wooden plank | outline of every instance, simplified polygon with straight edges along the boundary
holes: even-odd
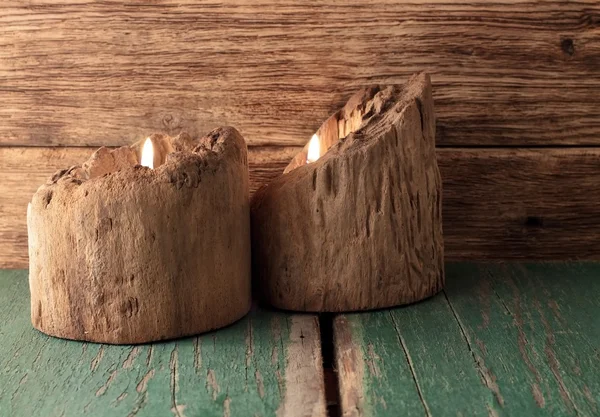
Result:
[[[447,268],[447,289],[436,297],[408,307],[362,314],[349,314],[336,317],[334,324],[342,416],[450,415],[489,416],[597,415],[600,396],[599,328],[578,321],[585,318],[593,322],[600,312],[600,285],[596,283],[598,264],[552,265],[505,265],[497,266],[462,264],[449,264]]]
[[[508,415],[597,415],[600,398],[600,329],[597,318],[600,313],[600,284],[597,279],[599,268],[598,264],[510,265],[479,265],[461,264],[448,268],[447,296],[483,377],[495,394],[497,402]]]
[[[442,150],[438,152],[444,190],[443,217],[445,242],[448,259],[542,259],[553,260],[576,259],[600,259],[600,226],[598,222],[600,209],[594,202],[600,194],[600,150],[592,148],[572,149],[486,149]]]
[[[600,219],[596,196],[600,195],[600,149],[587,148],[565,149],[438,149],[438,159],[443,177],[444,197],[443,215],[446,259],[600,259]],[[85,160],[92,150],[88,148],[0,148],[0,195],[7,196],[0,200],[0,267],[27,268],[26,206],[34,191],[56,170]],[[280,174],[299,148],[294,147],[250,147],[249,155],[251,192]]]
[[[480,380],[478,372],[457,323],[453,320],[451,309],[442,295],[410,307],[363,314],[350,314],[336,318],[335,324],[336,334],[349,332],[351,336],[341,337],[348,342],[339,345],[336,337],[336,349],[347,352],[351,351],[361,363],[353,367],[362,369],[362,373],[340,373],[340,395],[343,416],[396,416],[401,414],[435,416],[447,415],[488,416],[489,410],[493,410],[493,396]],[[360,393],[344,400],[347,385]],[[338,356],[337,369],[354,366],[344,362],[344,356]],[[358,399],[357,403],[352,402],[352,398]]]
[[[413,1],[377,0],[373,2],[320,0],[308,3],[291,0],[263,0],[250,4],[244,0],[217,3],[207,0],[164,0],[140,3],[61,0],[3,1],[0,16],[0,145],[119,145],[133,142],[152,131],[203,133],[219,125],[234,124],[252,144],[303,145],[326,117],[339,108],[354,91],[367,84],[404,82],[414,71],[431,71],[438,114],[438,143],[445,145],[600,144],[600,115],[596,109],[600,88],[600,45],[597,41],[600,6],[596,0],[502,0],[491,2],[421,0]]]
[[[254,309],[248,317],[225,329],[195,337],[163,343],[133,346],[114,346],[83,343],[50,338],[34,330],[30,325],[26,271],[5,271],[0,271],[0,396],[0,415],[21,416],[79,416],[85,414],[100,416],[235,416],[239,415],[282,416],[325,416],[325,406],[318,322],[315,315],[298,315]]]

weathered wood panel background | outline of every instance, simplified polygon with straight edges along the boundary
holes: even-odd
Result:
[[[503,0],[492,2],[421,0],[410,1],[384,0],[322,0],[310,2],[270,0],[217,2],[209,0],[157,0],[136,4],[118,1],[44,0],[4,0],[0,20],[0,75],[3,79],[0,136],[7,145],[118,145],[131,142],[156,129],[174,133],[184,128],[198,135],[226,122],[237,126],[251,144],[302,145],[327,116],[341,105],[355,89],[366,84],[403,82],[413,72],[424,69],[432,72],[439,115],[439,143],[444,145],[599,144],[600,128],[597,103],[600,60],[600,6],[597,1],[534,0]]]
[[[438,142],[445,189],[444,225],[449,258],[560,258],[599,257],[600,244],[592,237],[600,230],[600,210],[594,202],[600,188],[597,146],[600,140],[600,4],[594,0],[571,2],[554,0],[478,2],[444,2],[436,0],[394,1],[244,1],[157,0],[138,4],[116,1],[33,0],[26,2],[7,0],[0,5],[0,267],[26,267],[25,205],[36,188],[53,170],[83,161],[96,146],[129,144],[153,131],[203,133],[222,124],[236,125],[251,146],[252,178],[255,187],[280,173],[297,148],[305,143],[321,122],[360,86],[375,83],[403,83],[411,73],[424,69],[432,74],[438,117]],[[558,149],[573,144],[579,148]]]

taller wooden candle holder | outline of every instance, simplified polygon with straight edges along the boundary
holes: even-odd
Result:
[[[441,180],[435,156],[435,120],[430,79],[425,73],[414,76],[405,86],[375,86],[359,92],[350,99],[343,109],[330,117],[317,132],[322,156],[315,162],[307,164],[308,143],[285,170],[285,174],[257,192],[252,201],[252,240],[254,276],[258,290],[268,302],[279,308],[304,311],[348,311],[380,308],[414,302],[437,293],[443,286],[444,276],[441,206],[442,199]]]
[[[234,128],[220,128],[198,141],[183,135],[173,138],[155,134],[151,139],[154,146],[154,169],[139,166],[142,143],[113,150],[101,148],[83,165],[60,171],[35,193],[28,211],[31,305],[33,326],[46,333],[63,338],[110,343],[140,343],[195,334],[227,325],[245,315],[250,307],[250,234],[248,169],[246,143]]]

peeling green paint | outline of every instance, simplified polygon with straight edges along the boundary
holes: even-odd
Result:
[[[450,263],[446,266],[447,284],[444,292],[432,298],[410,306],[359,314],[347,314],[348,321],[338,321],[338,325],[349,325],[352,336],[351,349],[359,349],[361,363],[352,369],[363,369],[362,381],[364,410],[357,415],[372,416],[420,415],[425,416],[537,416],[600,415],[600,263],[498,264]],[[354,410],[342,410],[350,416]]]
[[[199,336],[160,343],[135,346],[118,346],[84,343],[51,338],[33,329],[30,323],[27,271],[5,271],[0,271],[0,352],[0,416],[140,416],[275,416],[285,390],[285,371],[289,332],[287,322],[292,315],[286,313],[254,309],[247,317],[224,329]]]

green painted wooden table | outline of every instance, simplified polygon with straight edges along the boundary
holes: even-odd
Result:
[[[600,387],[600,264],[525,264],[497,265],[449,264],[446,271],[447,284],[444,292],[428,300],[408,307],[365,314],[350,314],[339,316],[334,321],[336,355],[343,416],[395,416],[404,415],[427,416],[588,416],[599,415]]]
[[[325,416],[325,408],[318,319],[315,315],[296,315],[255,309],[247,317],[227,328],[200,336],[163,343],[134,346],[99,345],[51,338],[33,329],[30,324],[27,271],[6,271],[0,271],[0,417],[103,416],[303,416]]]
[[[226,329],[192,338],[135,347],[88,344],[49,338],[30,327],[26,271],[0,271],[0,416],[323,416],[327,414],[349,416],[537,416],[600,416],[600,264],[587,263],[559,264],[486,264],[448,263],[446,291],[424,302],[402,308],[333,316],[333,334],[323,331],[324,357],[334,356],[333,379],[324,384],[319,319],[314,315],[303,315],[256,309],[246,318]],[[320,318],[325,325],[331,316]],[[330,395],[325,399],[325,384]]]

